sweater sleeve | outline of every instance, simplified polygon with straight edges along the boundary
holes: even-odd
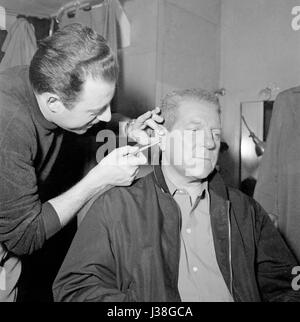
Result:
[[[8,250],[17,255],[31,254],[32,252],[41,248],[46,240],[58,231],[61,227],[58,216],[52,206],[47,202],[43,204],[39,201],[38,187],[35,169],[30,160],[26,157],[26,153],[21,154],[16,152],[11,149],[0,149],[0,242],[3,243]]]

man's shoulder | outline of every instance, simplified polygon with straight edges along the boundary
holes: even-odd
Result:
[[[28,66],[19,66],[10,68],[0,73],[0,132],[1,144],[3,147],[4,141],[8,143],[15,140],[24,141],[31,137],[33,128],[32,118],[28,108],[26,108],[29,99],[27,94],[25,80],[28,70]]]
[[[212,175],[209,182],[209,187],[210,191],[214,191],[216,193],[224,199],[225,199],[229,198],[229,202],[240,205],[245,204],[247,205],[252,203],[254,200],[250,197],[237,188],[233,186],[226,184],[222,176],[219,172],[215,171]]]
[[[260,204],[252,197],[248,195],[236,188],[232,187],[226,187],[228,188],[229,196],[230,201],[236,211],[235,212],[237,216],[241,217],[246,217],[253,216],[257,219],[267,214]]]
[[[117,186],[107,191],[101,196],[102,202],[104,201],[108,201],[112,200],[119,201],[126,197],[126,199],[129,197],[137,201],[142,198],[144,198],[144,196],[143,192],[152,190],[154,186],[153,176],[152,173],[149,174],[143,177],[137,179],[129,186]]]
[[[0,73],[0,120],[2,121],[9,122],[13,118],[21,114],[25,114],[18,119],[23,119],[27,111],[23,107],[27,105],[28,99],[28,91],[26,86],[28,75],[26,76],[26,72],[28,74],[28,67],[24,66],[17,66],[8,69]]]
[[[0,146],[1,148],[10,146],[11,144],[16,147],[20,145],[22,141],[24,145],[26,142],[30,143],[32,139],[32,135],[34,131],[34,125],[30,114],[18,104],[8,100],[4,100],[0,92]]]
[[[8,94],[10,93],[14,94],[13,90],[15,90],[15,93],[21,90],[24,86],[24,82],[29,80],[29,67],[27,66],[14,66],[16,67],[11,67],[0,72],[0,82],[1,86],[0,88],[0,92]]]
[[[253,205],[257,203],[252,197],[243,192],[237,188],[231,186],[227,186],[227,187],[229,193],[230,201],[232,201],[232,200],[236,202],[244,203],[248,205]]]
[[[29,66],[27,65],[20,65],[16,66],[10,67],[9,68],[2,70],[1,69],[0,76],[0,81],[3,77],[6,78],[10,78],[12,79],[16,77],[17,76],[24,75],[24,74],[29,72]]]
[[[155,189],[155,185],[152,173],[149,174],[134,181],[130,186],[122,187],[118,186],[114,187],[103,193],[95,199],[88,212],[89,213],[98,216],[99,212],[111,220],[118,220],[118,218],[125,218],[127,214],[124,214],[126,209],[131,211],[138,208],[142,207],[144,203],[145,198],[148,198],[153,195]]]

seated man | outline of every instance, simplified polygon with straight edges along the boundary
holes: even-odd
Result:
[[[56,301],[170,301],[296,301],[300,299],[300,292],[293,291],[291,284],[293,279],[292,270],[297,263],[265,212],[254,200],[237,190],[226,187],[220,176],[215,170],[220,144],[220,107],[217,99],[214,95],[202,90],[183,90],[170,93],[163,101],[161,109],[165,121],[166,135],[160,144],[161,152],[161,165],[155,165],[152,173],[136,181],[129,187],[116,187],[107,192],[95,201],[80,226],[54,284],[54,297]]]

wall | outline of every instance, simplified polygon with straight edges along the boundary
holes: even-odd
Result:
[[[268,86],[277,87],[281,90],[298,85],[300,81],[300,31],[296,32],[291,28],[292,15],[291,11],[294,6],[299,5],[299,0],[257,0],[253,1],[228,0],[222,1],[221,34],[221,69],[220,86],[227,88],[227,95],[222,99],[223,113],[223,134],[225,139],[230,146],[231,160],[227,165],[229,169],[234,169],[234,179],[236,184],[238,177],[239,135],[240,116],[239,112],[240,102],[263,99],[259,92]],[[275,90],[273,99],[279,91]]]
[[[220,28],[221,6],[220,0],[187,0],[183,1],[177,0],[132,0],[124,2],[124,8],[131,22],[131,29],[132,35],[131,46],[122,50],[122,59],[121,84],[117,98],[118,111],[131,116],[135,116],[158,105],[165,93],[176,88],[199,87],[214,89],[218,87],[220,72]]]
[[[220,0],[191,0],[187,1],[173,0],[168,0],[159,2],[158,37],[157,87],[156,98],[157,103],[169,91],[176,88],[201,87],[213,90],[218,87],[220,68],[220,27],[221,5]]]
[[[131,42],[130,46],[119,51],[119,55],[121,68],[120,75],[120,79],[116,102],[118,112],[122,113],[129,116],[134,117],[151,108],[155,105],[156,75],[157,36],[158,0],[130,0],[123,3],[124,9],[131,23]]]

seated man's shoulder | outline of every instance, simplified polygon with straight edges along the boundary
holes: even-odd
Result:
[[[254,199],[252,198],[243,192],[239,189],[234,187],[228,186],[227,187],[229,194],[230,198],[236,199],[245,202],[250,202]]]
[[[155,188],[153,179],[151,173],[146,176],[138,179],[133,182],[130,186],[123,186],[125,187],[117,186],[112,188],[105,192],[95,199],[88,213],[100,214],[98,213],[108,214],[107,218],[110,220],[118,220],[126,215],[126,213],[132,212],[144,204],[144,200],[149,197],[146,195],[152,194]]]
[[[140,193],[155,187],[154,186],[153,176],[151,172],[150,174],[146,175],[146,176],[135,179],[131,185],[129,186],[116,186],[106,192],[105,195],[109,198],[120,197],[124,196],[127,197],[132,196],[132,198],[136,199],[141,197]]]
[[[230,187],[228,187],[229,197],[230,201],[233,205],[236,208],[242,210],[238,212],[238,213],[243,216],[247,216],[251,213],[255,214],[260,213],[264,213],[263,209],[257,201],[243,192],[236,188]]]

